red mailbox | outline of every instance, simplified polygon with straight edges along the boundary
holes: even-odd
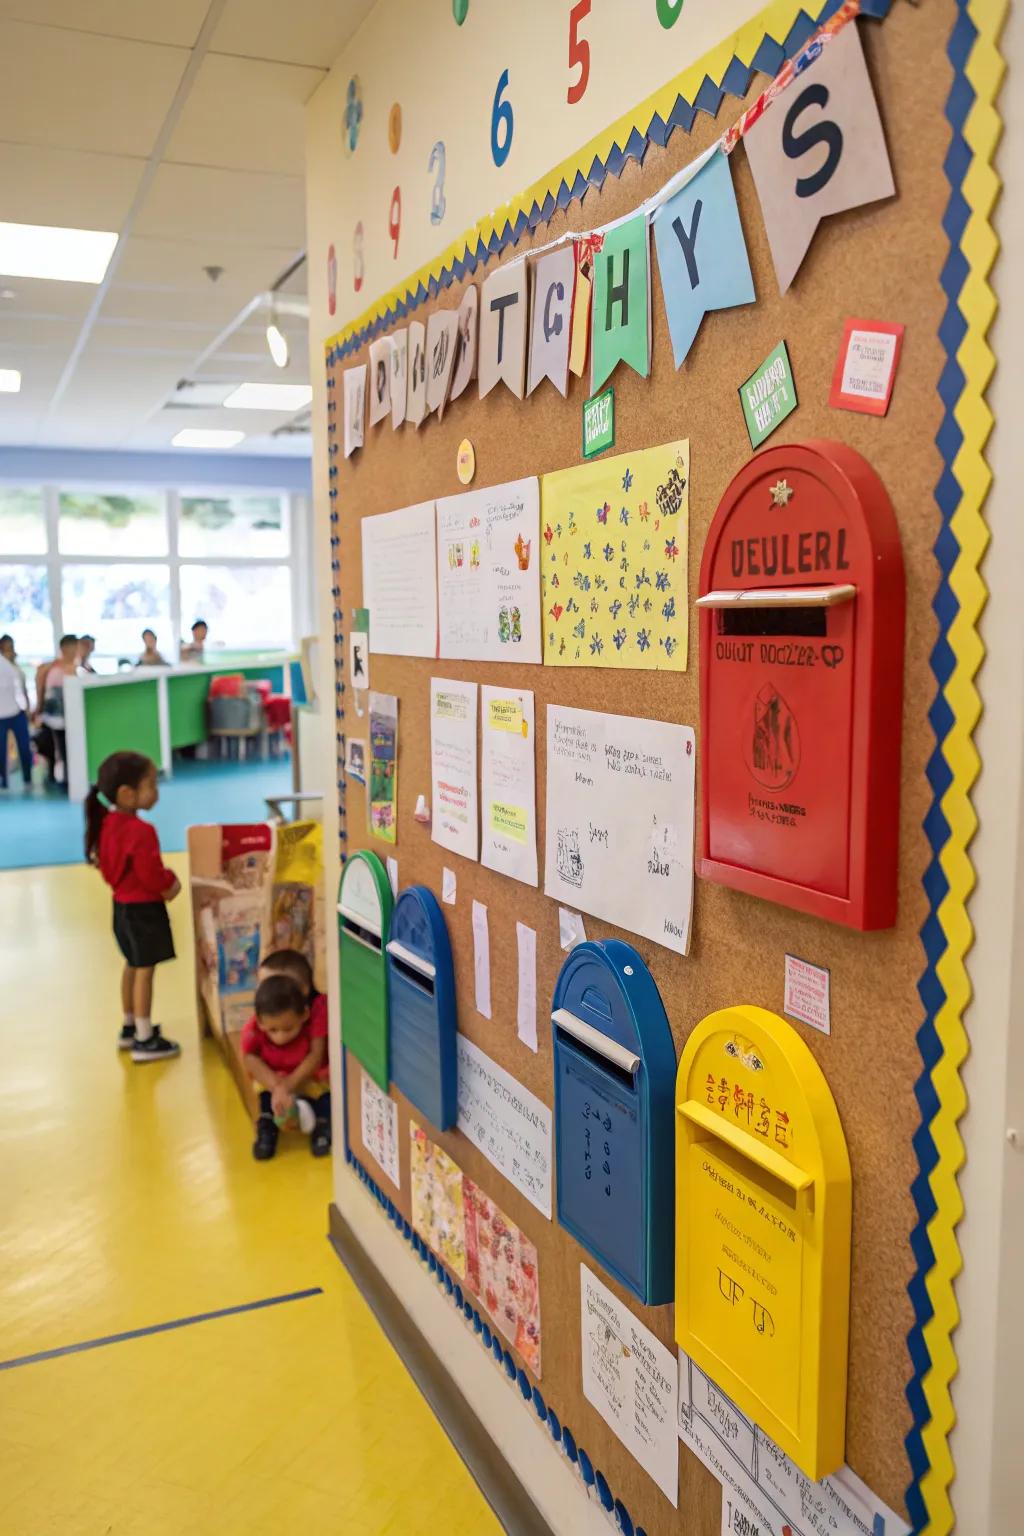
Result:
[[[702,814],[700,873],[704,878],[859,929],[885,928],[896,921],[899,797],[905,592],[901,545],[893,509],[880,479],[863,457],[840,442],[814,441],[770,448],[754,456],[730,483],[711,524],[701,563],[700,630]]]

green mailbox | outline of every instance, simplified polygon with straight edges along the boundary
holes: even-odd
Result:
[[[385,866],[373,851],[361,850],[348,857],[339,883],[338,906],[342,1040],[385,1093],[389,1087],[388,1000],[385,951],[388,940],[393,902],[392,892]]]

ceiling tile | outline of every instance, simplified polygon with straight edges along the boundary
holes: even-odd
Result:
[[[302,177],[273,176],[163,163],[157,170],[148,198],[135,227],[139,234],[171,240],[185,235],[191,240],[212,240],[249,241],[271,247],[290,243],[296,252],[303,248],[305,235],[304,185]]]
[[[194,45],[209,6],[209,0],[116,0],[89,0],[87,5],[81,0],[0,0],[0,19],[18,20],[43,26],[69,28],[75,31],[190,48]]]
[[[320,70],[209,54],[202,63],[164,157],[170,162],[302,176],[304,172],[305,103],[324,77]]]
[[[2,344],[7,322],[14,317],[31,320],[35,318],[62,318],[80,321],[84,318],[95,298],[97,291],[95,285],[29,279],[0,277],[0,292],[9,292],[14,296],[9,300],[0,300],[0,344]]]
[[[0,140],[129,156],[149,156],[189,57],[186,50],[5,21],[0,50]]]
[[[163,287],[202,294],[230,290],[238,300],[236,310],[255,294],[271,287],[280,273],[288,269],[295,260],[297,247],[242,244],[222,234],[204,240],[196,236],[184,239],[160,239],[134,235],[127,241],[112,289],[128,287]],[[207,265],[221,266],[224,271],[214,284],[203,269]]]
[[[247,290],[242,297],[232,286],[211,285],[208,281],[205,289],[188,290],[171,287],[137,286],[114,283],[106,294],[101,314],[102,322],[127,321],[151,323],[197,325],[203,328],[208,339],[220,331],[237,316],[250,296]]]
[[[5,221],[102,230],[119,230],[128,211],[146,163],[142,158],[95,154],[0,141],[0,208]]]
[[[285,5],[279,0],[227,0],[223,17],[214,34],[212,45],[217,52],[329,68],[372,8],[375,0],[335,0],[328,5],[322,0],[289,0]]]

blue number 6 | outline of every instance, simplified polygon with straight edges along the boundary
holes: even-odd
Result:
[[[491,151],[495,165],[501,167],[505,162],[510,151],[514,129],[513,112],[510,102],[500,100],[509,82],[509,71],[506,67],[500,76],[495,94],[492,111],[491,136]],[[505,133],[499,143],[499,125],[504,125]]]

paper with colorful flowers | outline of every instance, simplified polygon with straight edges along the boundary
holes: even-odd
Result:
[[[685,671],[688,648],[688,537],[689,439],[586,463],[541,477],[543,659],[546,665]]]
[[[500,1333],[513,1345],[536,1376],[541,1376],[540,1307],[537,1252],[535,1246],[483,1191],[467,1175],[464,1179],[464,1201],[466,1224],[466,1286],[482,1304]]]

